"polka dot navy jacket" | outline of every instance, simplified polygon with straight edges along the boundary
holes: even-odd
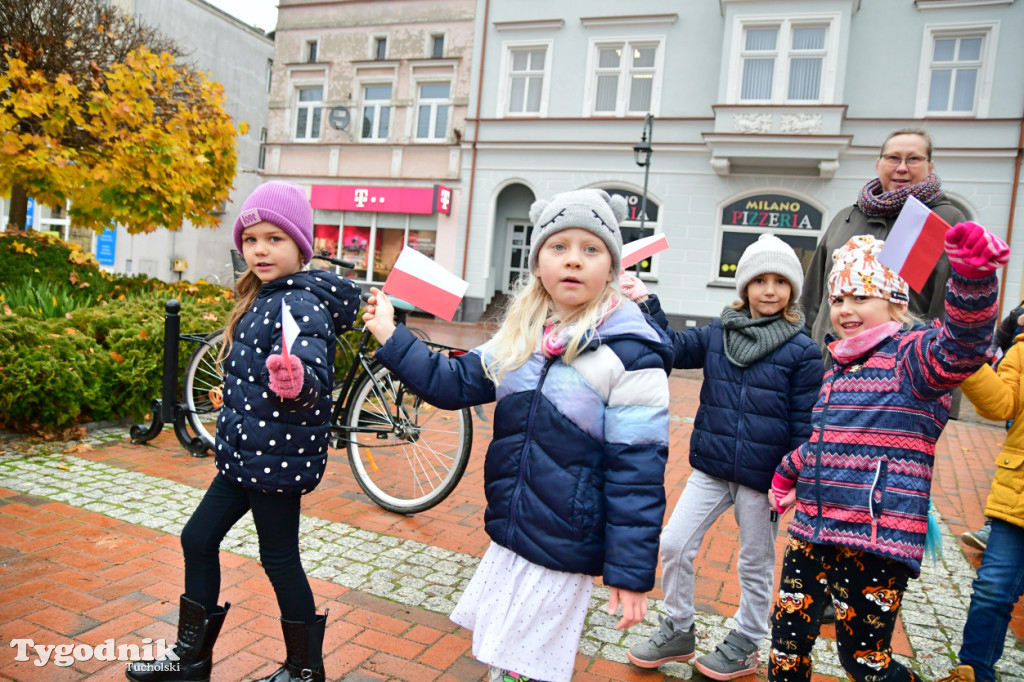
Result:
[[[224,403],[216,433],[216,462],[221,474],[243,487],[265,492],[299,495],[310,492],[319,484],[326,466],[337,334],[351,327],[359,307],[360,289],[352,282],[328,271],[302,272],[264,284],[251,310],[245,313],[236,326],[232,347],[225,363]],[[283,399],[270,390],[266,356],[281,352],[280,314],[282,302],[286,302],[301,332],[289,352],[301,360],[305,373],[301,393],[294,399]]]

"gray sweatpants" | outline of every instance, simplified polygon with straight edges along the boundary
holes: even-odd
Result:
[[[741,591],[740,605],[735,615],[735,626],[739,633],[758,645],[769,634],[769,614],[773,592],[773,575],[776,556],[775,543],[779,523],[771,521],[767,494],[748,487],[722,480],[695,469],[690,476],[670,519],[661,536],[661,552],[663,567],[662,585],[669,619],[677,630],[688,630],[694,621],[695,559],[707,531],[719,516],[731,506],[740,532],[740,548],[737,565]]]

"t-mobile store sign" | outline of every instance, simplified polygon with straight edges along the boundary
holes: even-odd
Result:
[[[312,208],[330,210],[362,211],[386,213],[427,214],[439,213],[450,215],[452,192],[450,188],[439,185],[423,188],[409,187],[338,186],[332,185],[313,185],[311,195]]]

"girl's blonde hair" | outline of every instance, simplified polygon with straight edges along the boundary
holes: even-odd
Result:
[[[801,312],[801,308],[797,299],[791,295],[789,300],[782,312],[782,316],[787,322],[794,323],[800,322],[802,318]],[[749,309],[749,297],[745,290],[741,295],[741,299],[733,302],[730,307],[737,310]]]
[[[224,332],[225,341],[218,356],[218,362],[223,362],[228,356],[233,340],[233,334],[238,323],[242,316],[252,307],[256,300],[263,283],[252,270],[247,269],[239,278],[236,284],[236,303],[231,313]]]
[[[485,349],[483,362],[486,375],[498,386],[506,373],[523,365],[534,352],[547,324],[554,323],[554,333],[575,324],[561,357],[564,363],[570,364],[580,353],[583,339],[592,337],[604,315],[618,308],[622,303],[621,294],[609,284],[605,284],[603,291],[591,301],[581,306],[564,319],[557,318],[554,312],[551,298],[539,278],[531,274],[528,278],[521,278],[517,284],[498,330]]]

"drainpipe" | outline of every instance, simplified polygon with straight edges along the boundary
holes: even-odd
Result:
[[[478,78],[477,102],[474,123],[474,134],[472,142],[471,165],[467,201],[467,211],[464,238],[464,253],[461,274],[462,279],[466,280],[468,257],[468,248],[470,233],[471,217],[477,155],[477,142],[479,133],[482,93],[482,85],[486,52],[486,42],[487,38],[489,9],[490,0],[485,0],[485,9],[483,17],[483,24],[481,44],[481,55]]]
[[[1012,189],[1006,237],[1007,245],[1011,243],[1015,214],[1022,164],[1022,157],[1024,157],[1024,114],[1022,114],[1020,132],[1018,141]],[[1003,298],[1005,291],[1009,262],[1003,266],[1000,286],[998,319],[1002,319]],[[1024,299],[1024,281],[1022,281],[1021,298]]]

